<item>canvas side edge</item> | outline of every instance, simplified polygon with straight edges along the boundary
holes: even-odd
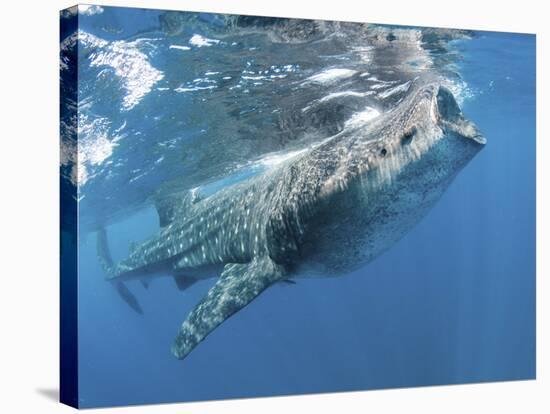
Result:
[[[60,361],[59,394],[60,402],[76,408],[79,406],[78,355],[78,204],[77,174],[78,140],[77,124],[78,120],[78,7],[74,6],[60,11],[60,177],[60,339]]]

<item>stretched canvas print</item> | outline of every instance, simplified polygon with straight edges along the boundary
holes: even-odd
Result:
[[[529,379],[535,379],[535,35],[524,34],[80,5],[61,11],[61,401],[78,408]]]

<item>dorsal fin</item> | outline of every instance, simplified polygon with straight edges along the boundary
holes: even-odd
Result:
[[[130,241],[129,246],[129,253],[132,254],[135,252],[138,246],[138,243],[135,241]]]
[[[198,193],[197,189],[193,189],[182,192],[167,194],[157,194],[154,199],[155,205],[159,218],[160,227],[164,227],[168,225],[177,217],[183,217],[188,214],[188,212],[192,205],[203,199]]]

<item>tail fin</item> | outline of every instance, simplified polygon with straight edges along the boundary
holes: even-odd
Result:
[[[96,245],[98,258],[103,269],[106,273],[110,274],[114,265],[112,257],[108,243],[107,234],[104,226],[98,230],[97,235],[97,240]]]
[[[133,310],[139,314],[143,314],[143,311],[138,301],[135,296],[128,288],[124,283],[119,281],[115,283],[117,291],[119,295]]]
[[[98,258],[103,269],[107,274],[111,275],[114,265],[114,264],[108,242],[107,233],[103,227],[97,231],[97,252]],[[116,281],[115,286],[118,294],[133,310],[139,314],[143,314],[143,311],[136,297],[135,296],[122,281]]]

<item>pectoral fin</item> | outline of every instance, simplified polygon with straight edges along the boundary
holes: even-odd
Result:
[[[285,277],[283,267],[277,264],[268,257],[253,258],[249,264],[230,264],[226,265],[219,279],[203,299],[191,312],[183,323],[172,346],[172,353],[179,359],[185,358],[207,335],[228,318],[248,304],[269,286]]]

